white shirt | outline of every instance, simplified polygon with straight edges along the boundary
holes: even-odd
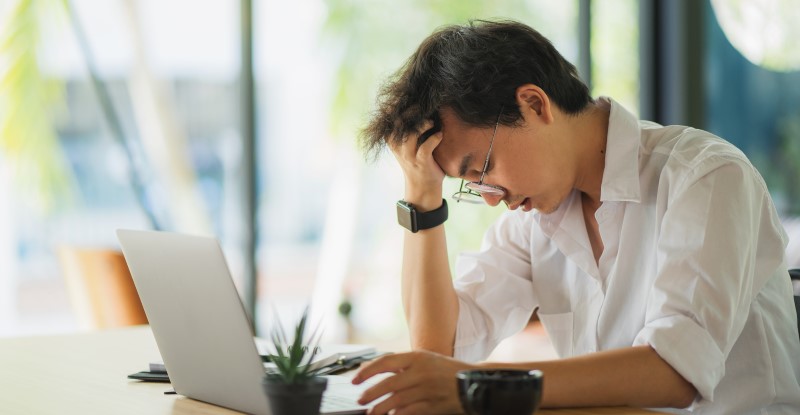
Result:
[[[683,126],[663,126],[639,120],[611,100],[605,167],[601,190],[602,205],[595,214],[605,249],[596,263],[583,220],[580,194],[576,191],[553,213],[508,211],[488,230],[479,253],[461,255],[457,262],[455,283],[460,305],[454,356],[467,361],[483,360],[501,340],[523,329],[535,308],[560,358],[599,351],[647,344],[697,389],[699,394],[689,410],[698,414],[800,414],[800,343],[791,286],[784,259],[786,238],[764,181],[742,153],[733,146],[707,132]]]

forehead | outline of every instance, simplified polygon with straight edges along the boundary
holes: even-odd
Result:
[[[451,109],[444,108],[440,111],[443,139],[434,151],[434,159],[449,177],[459,177],[459,172],[464,162],[468,164],[467,168],[472,168],[476,165],[482,165],[487,152],[491,135],[493,129],[488,127],[478,127],[467,124],[458,118]]]

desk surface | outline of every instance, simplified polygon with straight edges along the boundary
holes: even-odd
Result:
[[[170,385],[127,380],[126,375],[145,369],[150,361],[161,360],[149,326],[98,332],[66,335],[0,339],[0,412],[7,414],[56,414],[60,413],[107,414],[237,414],[236,412],[176,395],[163,395],[164,391],[171,390]],[[577,409],[543,410],[536,413],[555,415],[619,414],[623,415],[654,414],[650,411],[628,408],[583,408]]]

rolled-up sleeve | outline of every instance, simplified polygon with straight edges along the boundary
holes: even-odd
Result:
[[[695,167],[684,179],[668,178],[667,183],[678,183],[675,187],[662,189],[657,202],[660,218],[657,251],[657,277],[648,296],[644,327],[637,334],[633,345],[648,344],[685,379],[694,385],[699,394],[698,400],[713,400],[715,389],[725,373],[725,360],[745,325],[752,301],[764,284],[782,264],[785,239],[763,182],[748,163],[735,159],[711,160],[705,165]]]
[[[454,283],[459,302],[459,313],[454,350],[455,358],[467,361],[477,361],[485,359],[502,339],[523,329],[537,303],[531,284],[531,274],[529,244],[528,240],[530,229],[521,218],[521,212],[507,212],[486,232],[480,252],[459,255],[456,265],[457,279]]]

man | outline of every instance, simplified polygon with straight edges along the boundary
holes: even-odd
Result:
[[[784,251],[787,240],[763,180],[741,152],[716,136],[692,128],[639,121],[610,98],[592,99],[572,67],[539,32],[516,22],[480,22],[443,28],[427,38],[381,93],[378,110],[365,130],[366,148],[375,151],[388,144],[404,172],[406,193],[398,208],[398,219],[410,229],[405,236],[402,277],[403,300],[414,352],[384,357],[363,368],[353,380],[356,384],[380,372],[397,373],[365,392],[362,403],[390,394],[372,413],[450,413],[459,411],[454,376],[457,370],[480,367],[541,369],[545,376],[544,407],[621,405],[680,408],[702,414],[800,414],[800,343]],[[467,181],[457,199],[479,195],[491,206],[504,202],[510,209],[487,231],[481,252],[460,256],[454,283],[448,264],[443,225],[447,206],[441,195],[444,175]],[[536,309],[561,359],[554,361],[505,364],[477,364],[504,338],[522,329]]]

